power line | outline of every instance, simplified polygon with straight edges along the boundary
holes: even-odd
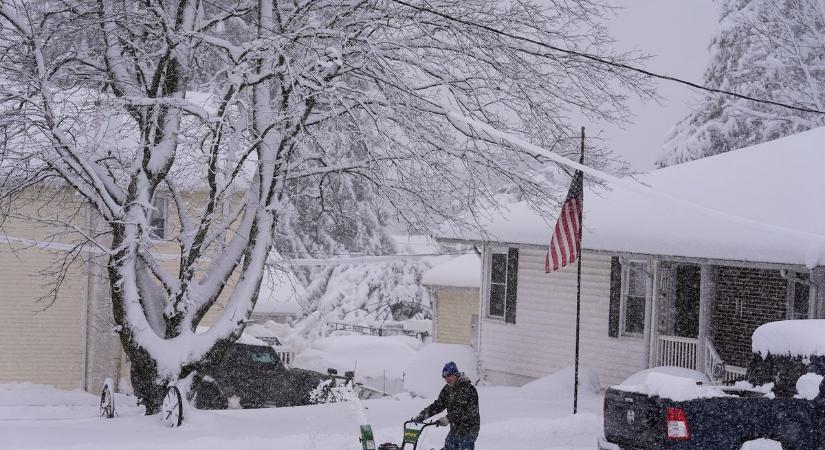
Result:
[[[668,75],[661,74],[627,64],[610,61],[595,55],[562,48],[533,39],[504,31],[485,25],[455,17],[445,13],[421,6],[414,5],[402,0],[388,0],[394,3],[438,16],[451,21],[478,28],[517,40],[528,42],[558,52],[590,60],[602,64],[629,70],[651,77],[673,82],[711,93],[726,95],[759,103],[772,105],[803,112],[825,114],[825,111],[759,98],[721,89],[710,87]],[[282,33],[262,25],[258,22],[241,16],[234,16],[246,22],[271,32],[280,37],[286,37]],[[208,0],[200,0],[205,3],[225,12],[232,13],[232,11],[224,8]],[[289,38],[294,42],[300,44],[295,38]],[[545,58],[549,55],[537,55]]]
[[[643,74],[647,76],[686,85],[698,89],[713,93],[722,94],[756,102],[778,106],[799,111],[821,114],[825,114],[825,111],[782,103],[775,101],[757,98],[721,89],[713,88],[671,76],[660,74],[626,64],[610,61],[594,55],[558,47],[533,39],[513,34],[485,25],[458,18],[429,8],[413,5],[402,0],[388,0],[394,3],[442,17],[448,20],[479,28],[514,39],[527,42],[559,52],[579,57],[603,64],[621,68]]]

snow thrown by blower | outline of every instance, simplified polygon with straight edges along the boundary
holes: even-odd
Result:
[[[801,356],[825,356],[825,319],[809,319],[805,320],[788,320],[766,323],[757,328],[753,334],[752,341],[752,351],[765,357],[769,354],[778,355]]]

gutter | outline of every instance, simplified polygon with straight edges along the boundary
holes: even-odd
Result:
[[[583,246],[582,251],[586,253],[623,257],[633,259],[643,259],[654,258],[660,261],[695,264],[700,265],[705,264],[710,265],[779,270],[785,269],[802,272],[811,270],[803,264],[782,263],[763,261],[729,260],[725,259],[658,254],[651,254],[588,248]],[[444,238],[435,237],[437,241],[447,244],[494,245],[504,247],[516,247],[526,249],[542,250],[547,251],[548,244],[539,244],[476,239]]]
[[[81,326],[82,343],[81,348],[81,390],[88,391],[89,386],[89,376],[88,372],[89,366],[88,360],[89,340],[89,313],[90,297],[92,289],[91,259],[92,255],[87,253],[83,255],[83,267],[84,281],[82,285]],[[87,232],[91,235],[92,227],[92,218],[91,205],[87,204],[85,218]]]

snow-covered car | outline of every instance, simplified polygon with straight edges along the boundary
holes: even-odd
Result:
[[[196,408],[202,409],[251,408],[307,405],[311,403],[310,393],[324,381],[337,379],[333,374],[327,375],[308,370],[286,367],[271,346],[234,343],[219,363],[205,368],[196,375],[193,385],[193,390]]]

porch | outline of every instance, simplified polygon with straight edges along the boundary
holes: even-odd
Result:
[[[675,336],[659,335],[657,339],[655,350],[655,363],[651,366],[673,366],[702,371],[713,381],[722,382],[736,381],[745,377],[746,368],[726,364],[719,355],[712,343],[707,340],[701,346],[698,338],[688,338]]]
[[[653,265],[650,313],[649,354],[649,363],[651,367],[662,366],[675,366],[699,371],[704,373],[715,382],[733,381],[744,378],[746,368],[725,361],[714,346],[712,313],[717,296],[717,280],[718,272],[714,266],[660,261],[655,261]],[[749,346],[750,342],[749,336],[742,336]]]

